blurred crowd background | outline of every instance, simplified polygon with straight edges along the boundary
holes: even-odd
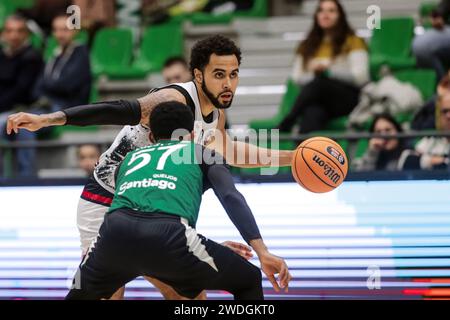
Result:
[[[309,136],[323,135],[336,139],[348,153],[351,172],[420,170],[449,172],[450,134],[450,1],[398,0],[271,0],[201,0],[169,1],[137,0],[0,0],[1,49],[0,53],[0,179],[85,177],[91,173],[99,156],[110,145],[120,128],[113,126],[73,127],[67,126],[7,136],[4,128],[7,115],[20,111],[47,113],[78,105],[107,100],[136,98],[146,94],[152,88],[169,83],[189,81],[191,76],[187,63],[190,49],[195,41],[211,34],[221,33],[234,39],[241,47],[243,54],[239,86],[233,105],[228,111],[228,129],[245,136],[245,129],[279,129],[281,134],[280,149],[291,149]],[[71,16],[66,9],[72,5],[80,6],[80,30],[68,28],[67,21]],[[258,174],[259,170],[233,168],[235,174],[242,177]],[[280,175],[288,174],[291,168],[281,168]]]

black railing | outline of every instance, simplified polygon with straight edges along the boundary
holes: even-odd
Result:
[[[308,134],[297,135],[289,134],[279,134],[279,141],[292,141],[296,143],[303,141],[309,138],[319,136],[325,136],[331,139],[339,141],[345,140],[349,142],[346,152],[352,161],[356,143],[360,139],[383,138],[396,138],[406,140],[412,140],[425,137],[450,137],[450,131],[432,131],[410,131],[402,133],[386,135],[387,134],[377,134],[366,132],[347,132],[343,133],[337,132],[319,132]],[[40,149],[51,148],[64,148],[86,144],[96,144],[107,147],[112,143],[113,139],[92,136],[88,138],[82,137],[76,141],[70,141],[52,140],[48,141],[42,140],[26,142],[20,142],[0,141],[0,157],[4,159],[2,176],[4,181],[6,177],[11,177],[11,172],[12,150],[19,148],[36,148]],[[399,172],[394,175],[390,173],[349,172],[348,180],[374,180],[405,179],[431,179],[438,178],[449,179],[449,171],[436,171],[432,172],[428,171],[417,171],[413,172]],[[269,179],[271,181],[292,181],[288,174],[280,174],[278,178],[270,177],[254,177],[247,175],[241,178],[245,180],[266,181]],[[240,135],[238,140],[244,140],[246,135]]]
[[[450,131],[436,131],[411,131],[402,133],[386,135],[387,134],[379,134],[364,132],[347,132],[345,133],[325,132],[306,134],[279,134],[279,141],[302,141],[312,137],[325,136],[334,140],[341,140],[356,141],[361,139],[380,138],[393,139],[391,138],[408,139],[420,138],[433,136],[434,137],[450,137]],[[0,141],[0,150],[5,149],[30,148],[51,148],[77,146],[87,144],[110,145],[114,140],[110,138],[102,138],[91,137],[87,138],[81,138],[76,141],[47,140],[25,141]],[[246,136],[242,136],[240,140],[244,140]]]

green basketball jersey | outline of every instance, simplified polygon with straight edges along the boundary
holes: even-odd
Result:
[[[195,154],[196,146],[193,142],[165,140],[157,144],[135,150],[127,154],[122,163],[117,174],[115,195],[109,212],[121,208],[128,208],[151,214],[157,212],[162,212],[186,218],[193,227],[196,223],[200,206],[203,189],[203,172],[195,160]]]

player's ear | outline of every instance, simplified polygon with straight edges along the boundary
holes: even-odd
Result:
[[[155,142],[156,144],[156,141],[154,137],[152,132],[149,133],[149,138],[150,142],[154,144]]]
[[[201,84],[203,83],[203,73],[198,69],[194,69],[194,77],[197,82]]]

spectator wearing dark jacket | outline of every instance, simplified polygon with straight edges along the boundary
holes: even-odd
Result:
[[[10,111],[17,105],[31,104],[32,100],[32,88],[38,76],[42,69],[43,63],[42,58],[40,53],[32,47],[29,41],[29,33],[25,19],[20,16],[10,16],[6,20],[2,34],[3,46],[0,50],[0,113]]]
[[[403,169],[448,169],[450,162],[450,137],[435,137],[431,136],[422,138],[415,146],[414,150],[406,150],[403,152],[399,161]],[[446,92],[437,99],[435,118],[437,130],[443,132],[450,132],[450,92]]]
[[[450,70],[448,70],[447,75],[444,76],[439,83],[437,88],[436,95],[431,98],[415,115],[411,125],[411,129],[416,130],[431,130],[436,129],[436,106],[439,98],[450,92]]]
[[[0,50],[0,129],[1,131],[0,138],[6,136],[4,126],[7,116],[14,108],[19,107],[23,108],[29,105],[33,100],[32,89],[43,67],[43,62],[41,54],[32,47],[29,40],[30,35],[27,25],[27,21],[24,17],[17,15],[13,15],[6,19],[2,35],[3,46]],[[17,151],[17,163],[20,174],[26,176],[32,173],[31,169],[28,164],[27,159],[33,151],[32,149],[21,149]],[[33,132],[24,132],[13,136],[8,136],[8,140],[27,141],[34,140],[35,136]]]
[[[77,31],[68,29],[66,25],[67,15],[59,15],[53,19],[53,34],[57,40],[58,46],[55,50],[54,54],[46,64],[34,88],[34,96],[36,103],[32,106],[30,111],[34,113],[53,112],[69,107],[88,103],[91,85],[91,74],[88,49],[84,46],[78,44],[74,40]],[[23,148],[17,150],[17,159],[18,171],[20,176],[32,176],[36,174],[35,166],[36,162],[36,150],[33,148]],[[12,136],[13,139],[31,141],[36,140],[36,133],[23,130],[17,134]]]
[[[66,25],[67,15],[58,15],[53,22],[53,34],[59,45],[45,66],[43,73],[39,79],[36,86],[35,91],[36,98],[48,100],[52,112],[74,106],[88,103],[89,99],[92,81],[88,48],[84,45],[77,43],[74,39],[77,31],[68,29]]]

